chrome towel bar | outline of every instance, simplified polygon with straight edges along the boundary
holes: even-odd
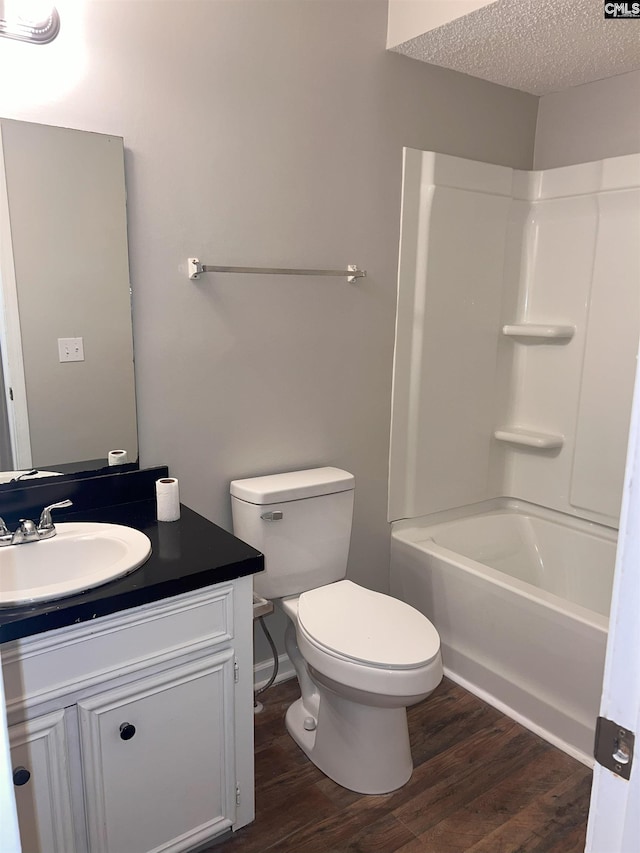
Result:
[[[199,279],[200,274],[209,272],[226,273],[265,274],[289,275],[346,277],[348,282],[353,283],[356,279],[366,277],[366,271],[358,269],[357,265],[348,265],[347,270],[323,269],[294,269],[288,268],[250,267],[207,265],[203,264],[196,258],[188,258],[188,266],[189,280]]]

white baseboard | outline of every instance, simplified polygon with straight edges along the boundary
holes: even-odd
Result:
[[[595,759],[549,731],[509,705],[448,668],[444,667],[445,676],[466,690],[536,734],[554,746],[588,767],[593,768]]]
[[[257,690],[267,683],[271,676],[273,671],[273,659],[257,662],[254,666],[254,690]],[[277,684],[295,677],[295,671],[286,653],[282,653],[278,658],[278,674],[274,683]]]

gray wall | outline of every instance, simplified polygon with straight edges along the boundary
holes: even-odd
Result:
[[[229,481],[237,477],[326,464],[341,466],[355,473],[357,488],[349,576],[376,589],[387,589],[389,539],[386,506],[390,404],[400,206],[402,145],[524,168],[532,167],[537,98],[386,52],[386,1],[192,2],[88,3],[82,38],[87,47],[86,66],[72,86],[56,98],[13,106],[12,116],[122,135],[125,141],[141,463],[166,463],[180,480],[182,501],[223,526],[230,527]],[[186,280],[185,264],[189,255],[211,264],[336,267],[357,262],[369,276],[353,287],[337,279],[205,275],[197,284]],[[46,48],[53,63],[70,57],[72,32],[64,23],[58,40]],[[7,111],[8,94],[0,93],[0,115]]]
[[[633,153],[640,151],[640,70],[587,84],[544,96],[540,99],[535,144],[534,167],[539,170]]]

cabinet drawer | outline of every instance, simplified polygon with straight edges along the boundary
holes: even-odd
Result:
[[[147,666],[163,662],[202,648],[228,644],[234,637],[233,583],[218,585],[104,617],[97,620],[8,643],[2,647],[2,661],[8,714],[16,716],[29,698],[29,706],[36,706],[91,687],[116,675],[121,676]]]
[[[171,669],[159,676],[144,678],[125,687],[105,692],[78,703],[90,853],[140,853],[189,850],[232,825],[235,815],[235,784],[233,744],[233,655],[229,650],[213,657]]]

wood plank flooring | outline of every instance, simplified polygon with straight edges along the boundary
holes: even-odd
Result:
[[[317,770],[287,734],[284,724],[285,709],[300,694],[295,679],[276,686],[261,696],[265,710],[256,716],[256,820],[214,849],[220,853],[430,853],[583,853],[592,771],[446,679],[428,699],[408,710],[414,770],[412,778],[402,789],[388,795],[366,796],[344,790]]]

